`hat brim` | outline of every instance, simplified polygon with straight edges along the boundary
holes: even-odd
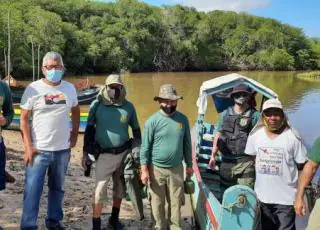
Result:
[[[115,84],[123,86],[123,83],[115,82],[107,82],[109,83],[105,82],[105,85],[108,85]]]
[[[235,90],[229,93],[229,97],[230,97],[234,94],[241,92],[244,92],[249,94],[253,94],[254,92],[254,91],[240,90]]]
[[[156,101],[158,101],[160,99],[169,100],[173,100],[173,101],[181,99],[183,100],[183,97],[182,96],[178,96],[164,97],[155,96],[153,100]]]
[[[269,105],[265,107],[261,110],[264,111],[265,111],[265,110],[273,108],[274,109],[279,109],[283,111],[283,107],[282,107],[278,105]]]

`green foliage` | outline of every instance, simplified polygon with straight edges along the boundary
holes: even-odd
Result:
[[[49,50],[59,51],[63,56],[68,71],[74,74],[91,73],[100,73],[124,70],[133,71],[160,71],[217,70],[276,70],[313,69],[320,68],[320,39],[308,39],[301,29],[284,24],[274,20],[253,16],[243,13],[228,12],[224,11],[200,12],[193,8],[178,5],[172,6],[155,7],[136,0],[119,0],[107,3],[103,2],[82,0],[2,0],[0,4],[0,26],[4,29],[0,31],[0,47],[1,51],[0,60],[0,71],[4,72],[4,50],[7,51],[8,43],[8,10],[10,14],[11,56],[14,76],[30,77],[32,70],[31,44],[33,44],[35,53],[40,47],[40,59]]]

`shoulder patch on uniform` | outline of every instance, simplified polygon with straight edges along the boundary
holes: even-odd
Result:
[[[120,118],[120,122],[122,123],[126,123],[128,120],[128,119],[127,115],[122,114]]]

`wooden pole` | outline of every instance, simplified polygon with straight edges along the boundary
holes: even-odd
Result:
[[[35,81],[35,69],[34,54],[34,44],[32,38],[31,40],[32,54],[32,64],[33,78],[32,77],[33,81]]]
[[[5,72],[4,79],[7,75],[7,59],[6,48],[4,48],[4,68]]]
[[[8,10],[8,57],[7,61],[8,61],[7,67],[8,65],[8,69],[7,73],[9,86],[10,86],[11,78],[11,42],[10,27],[10,10]]]
[[[41,45],[38,45],[38,61],[37,76],[38,81],[40,78],[40,49]]]

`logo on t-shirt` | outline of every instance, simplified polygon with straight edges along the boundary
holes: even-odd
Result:
[[[47,94],[44,96],[45,100],[45,104],[47,105],[62,104],[66,104],[66,101],[65,96],[62,92],[61,94]]]
[[[182,129],[183,127],[182,123],[177,123],[177,127],[178,129]]]
[[[265,147],[260,147],[258,150],[256,165],[257,173],[277,176],[281,176],[282,175],[283,163],[284,154],[284,150],[283,148]]]
[[[127,115],[121,115],[120,120],[121,123],[127,123],[128,117],[127,119]]]

